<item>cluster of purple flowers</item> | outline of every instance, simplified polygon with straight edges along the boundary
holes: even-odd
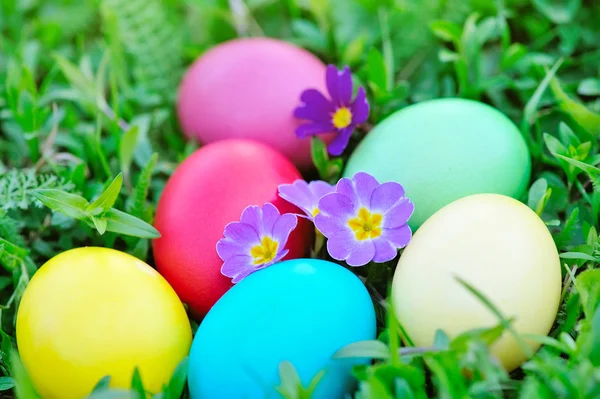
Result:
[[[323,181],[308,182],[301,180],[278,186],[279,196],[302,210],[303,214],[281,214],[273,204],[267,203],[262,206],[249,206],[243,211],[240,221],[230,223],[225,227],[224,236],[217,244],[217,253],[224,262],[221,272],[235,283],[257,270],[265,268],[282,259],[288,252],[285,248],[286,242],[298,223],[297,217],[307,218],[313,222],[318,232],[327,238],[327,251],[333,259],[346,262],[350,266],[362,266],[372,262],[385,262],[396,258],[399,249],[405,247],[411,239],[412,233],[407,223],[414,210],[414,205],[405,195],[403,187],[397,182],[380,183],[371,175],[361,172],[350,178],[341,178],[335,186]],[[296,133],[299,138],[336,131],[337,135],[328,148],[331,155],[339,155],[344,151],[356,126],[367,121],[369,108],[364,89],[359,87],[356,98],[352,102],[352,78],[348,66],[341,72],[331,65],[327,68],[326,81],[330,99],[314,89],[305,90],[301,96],[302,105],[293,112],[296,117],[311,121],[299,127]]]

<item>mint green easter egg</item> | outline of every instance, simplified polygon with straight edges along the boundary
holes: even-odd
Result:
[[[472,194],[489,193],[501,194],[519,199],[527,189],[531,171],[531,161],[526,143],[519,130],[511,120],[495,108],[480,102],[456,98],[447,98],[426,101],[406,107],[389,116],[373,128],[361,142],[350,156],[344,172],[344,177],[351,177],[358,172],[367,172],[382,182],[395,181],[404,186],[407,195],[415,205],[415,211],[408,223],[414,231],[429,217],[444,206],[458,199]]]

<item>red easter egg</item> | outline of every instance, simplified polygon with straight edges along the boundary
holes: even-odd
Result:
[[[198,150],[181,163],[167,182],[157,206],[155,226],[162,235],[153,242],[153,251],[157,268],[174,289],[182,301],[188,304],[194,317],[199,318],[205,315],[215,302],[232,286],[231,279],[222,275],[220,271],[223,262],[216,253],[216,242],[223,237],[224,227],[230,222],[239,221],[242,211],[249,205],[261,205],[270,201],[282,214],[290,212],[299,213],[298,209],[278,196],[278,185],[292,182],[302,176],[292,163],[280,153],[261,143],[249,140],[231,139],[207,145]],[[313,229],[309,221],[299,217],[299,224],[292,233],[286,246],[289,252],[285,259],[305,257],[313,236]]]
[[[177,110],[182,129],[188,137],[194,137],[204,144],[228,138],[248,138],[266,143],[282,153],[301,169],[311,169],[310,138],[298,139],[294,131],[303,121],[293,117],[293,110],[301,104],[300,95],[305,89],[314,88],[326,94],[326,65],[308,51],[286,42],[269,38],[244,38],[229,41],[212,48],[195,61],[187,71],[179,87]],[[319,136],[327,142],[331,141],[334,135]]]

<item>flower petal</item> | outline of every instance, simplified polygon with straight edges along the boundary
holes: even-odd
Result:
[[[317,180],[309,183],[308,187],[311,192],[313,196],[317,200],[314,205],[318,204],[318,201],[324,196],[335,191],[335,186],[332,185],[324,181]]]
[[[358,242],[355,238],[353,233],[347,228],[337,231],[328,238],[327,245],[327,249],[329,253],[334,259],[342,261],[346,259],[354,249]]]
[[[359,172],[354,175],[353,180],[355,188],[355,191],[359,201],[360,207],[365,207],[370,209],[371,205],[371,197],[375,189],[379,186],[379,182],[375,178],[369,174],[364,172]]]
[[[326,237],[330,237],[338,231],[347,229],[347,221],[348,217],[341,217],[338,215],[326,215],[321,212],[315,216],[314,221],[315,227]]]
[[[412,215],[414,211],[414,204],[407,198],[405,197],[398,202],[390,209],[385,212],[382,223],[382,227],[387,228],[397,228],[402,226],[406,224]]]
[[[322,122],[330,120],[330,115],[334,110],[334,106],[322,93],[315,89],[307,89],[302,93],[300,98],[303,104],[294,110],[294,116],[298,118],[312,120],[316,122]]]
[[[301,125],[296,128],[295,133],[298,138],[306,138],[314,135],[326,133],[330,133],[335,132],[335,128],[330,122],[324,123],[310,123]]]
[[[247,252],[247,246],[245,246],[228,238],[222,238],[217,242],[216,246],[216,250],[219,257],[224,261],[234,256],[244,254]]]
[[[221,273],[227,277],[233,278],[232,282],[236,283],[248,275],[252,273],[255,269],[254,265],[252,265],[252,257],[244,255],[238,255],[228,259],[222,266],[221,269]]]
[[[281,215],[279,211],[273,204],[269,203],[265,203],[262,208],[262,217],[260,226],[261,226],[259,233],[261,237],[265,235],[269,235],[273,232],[276,222],[280,219]]]
[[[296,216],[288,213],[280,216],[276,221],[272,229],[272,238],[278,242],[278,252],[283,250],[285,246],[291,232],[297,227],[298,221]]]
[[[412,237],[412,231],[408,225],[404,225],[397,228],[386,228],[382,229],[382,234],[380,238],[388,241],[397,248],[402,248],[409,244]]]
[[[282,184],[278,186],[279,196],[288,202],[303,210],[306,214],[312,218],[311,209],[316,206],[318,199],[315,199],[311,190],[311,184],[316,182],[307,183],[306,181],[299,179],[290,184]]]
[[[361,241],[359,246],[357,246],[346,260],[346,263],[350,266],[356,267],[359,266],[363,266],[370,262],[373,258],[375,254],[375,246],[371,240],[365,240]]]
[[[350,178],[345,177],[345,178],[340,179],[336,185],[336,192],[348,197],[356,207],[359,207],[359,201],[356,192],[355,188],[354,183]]]
[[[366,93],[363,87],[360,87],[358,90],[357,95],[351,107],[352,119],[352,124],[360,124],[365,123],[368,119],[370,109],[368,102],[366,98]]]
[[[380,263],[389,261],[394,259],[398,255],[398,250],[388,241],[380,237],[377,239],[373,240],[375,250],[375,254],[372,261]]]
[[[345,195],[337,192],[328,194],[321,198],[318,204],[318,208],[320,209],[321,213],[324,213],[328,215],[341,217],[343,218],[352,215],[352,216],[356,213],[356,209],[351,199]]]
[[[405,193],[403,188],[398,182],[384,182],[373,190],[369,203],[372,210],[384,213],[394,206],[397,202],[403,198]]]
[[[257,230],[252,226],[248,224],[240,222],[231,222],[225,226],[224,235],[232,241],[237,243],[245,247],[248,245],[259,243],[260,239]]]
[[[277,255],[275,257],[272,261],[265,264],[265,267],[275,263],[279,261],[285,257],[289,252],[289,250],[287,249],[283,249],[282,251],[278,251]]]
[[[261,235],[261,221],[263,212],[260,206],[254,205],[250,205],[244,209],[240,218],[240,222],[249,225],[254,228],[259,236]]]
[[[345,260],[348,265],[353,266],[361,266],[366,264],[372,260],[375,253],[375,248],[373,242],[370,240],[359,241],[355,239],[354,234],[348,229],[337,231],[331,238],[328,239],[327,248],[330,255],[337,260]]]
[[[347,146],[352,135],[355,126],[351,124],[345,128],[341,129],[338,133],[336,137],[328,146],[328,153],[334,156],[338,156],[341,155]]]
[[[334,104],[339,106],[342,105],[350,105],[352,97],[352,79],[349,67],[347,65],[340,73],[334,65],[328,65],[326,73],[326,83],[329,94]]]

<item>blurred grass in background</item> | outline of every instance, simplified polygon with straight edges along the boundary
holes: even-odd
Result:
[[[11,363],[15,308],[33,272],[46,260],[63,250],[86,245],[108,246],[131,253],[152,264],[150,241],[155,204],[170,173],[199,144],[183,140],[174,112],[178,83],[186,67],[209,47],[234,37],[265,35],[280,38],[307,48],[326,62],[350,66],[368,92],[372,107],[371,125],[403,106],[432,98],[457,96],[485,101],[501,110],[520,126],[532,153],[534,174],[527,202],[547,222],[566,264],[563,304],[551,338],[541,338],[546,344],[534,359],[509,377],[489,356],[484,343],[493,341],[507,325],[450,340],[440,332],[435,349],[402,348],[398,357],[397,324],[382,313],[382,325],[387,325],[379,343],[360,350],[379,354],[380,362],[355,372],[360,384],[356,398],[456,398],[461,397],[600,398],[600,290],[598,232],[600,200],[598,137],[600,133],[600,2],[577,0],[244,0],[0,0],[0,265],[0,312],[2,331],[0,389],[9,390],[15,385],[12,376],[20,379],[20,397],[34,397],[14,355]],[[282,389],[288,399],[307,397],[289,366],[282,367]],[[367,281],[384,297],[391,271],[389,265],[367,271]],[[85,208],[75,194],[91,201],[106,190],[115,200],[98,215]],[[335,180],[341,161],[319,160],[321,177]],[[173,377],[175,387],[158,397],[176,398],[185,380],[181,373]],[[116,397],[104,389],[93,397]]]

